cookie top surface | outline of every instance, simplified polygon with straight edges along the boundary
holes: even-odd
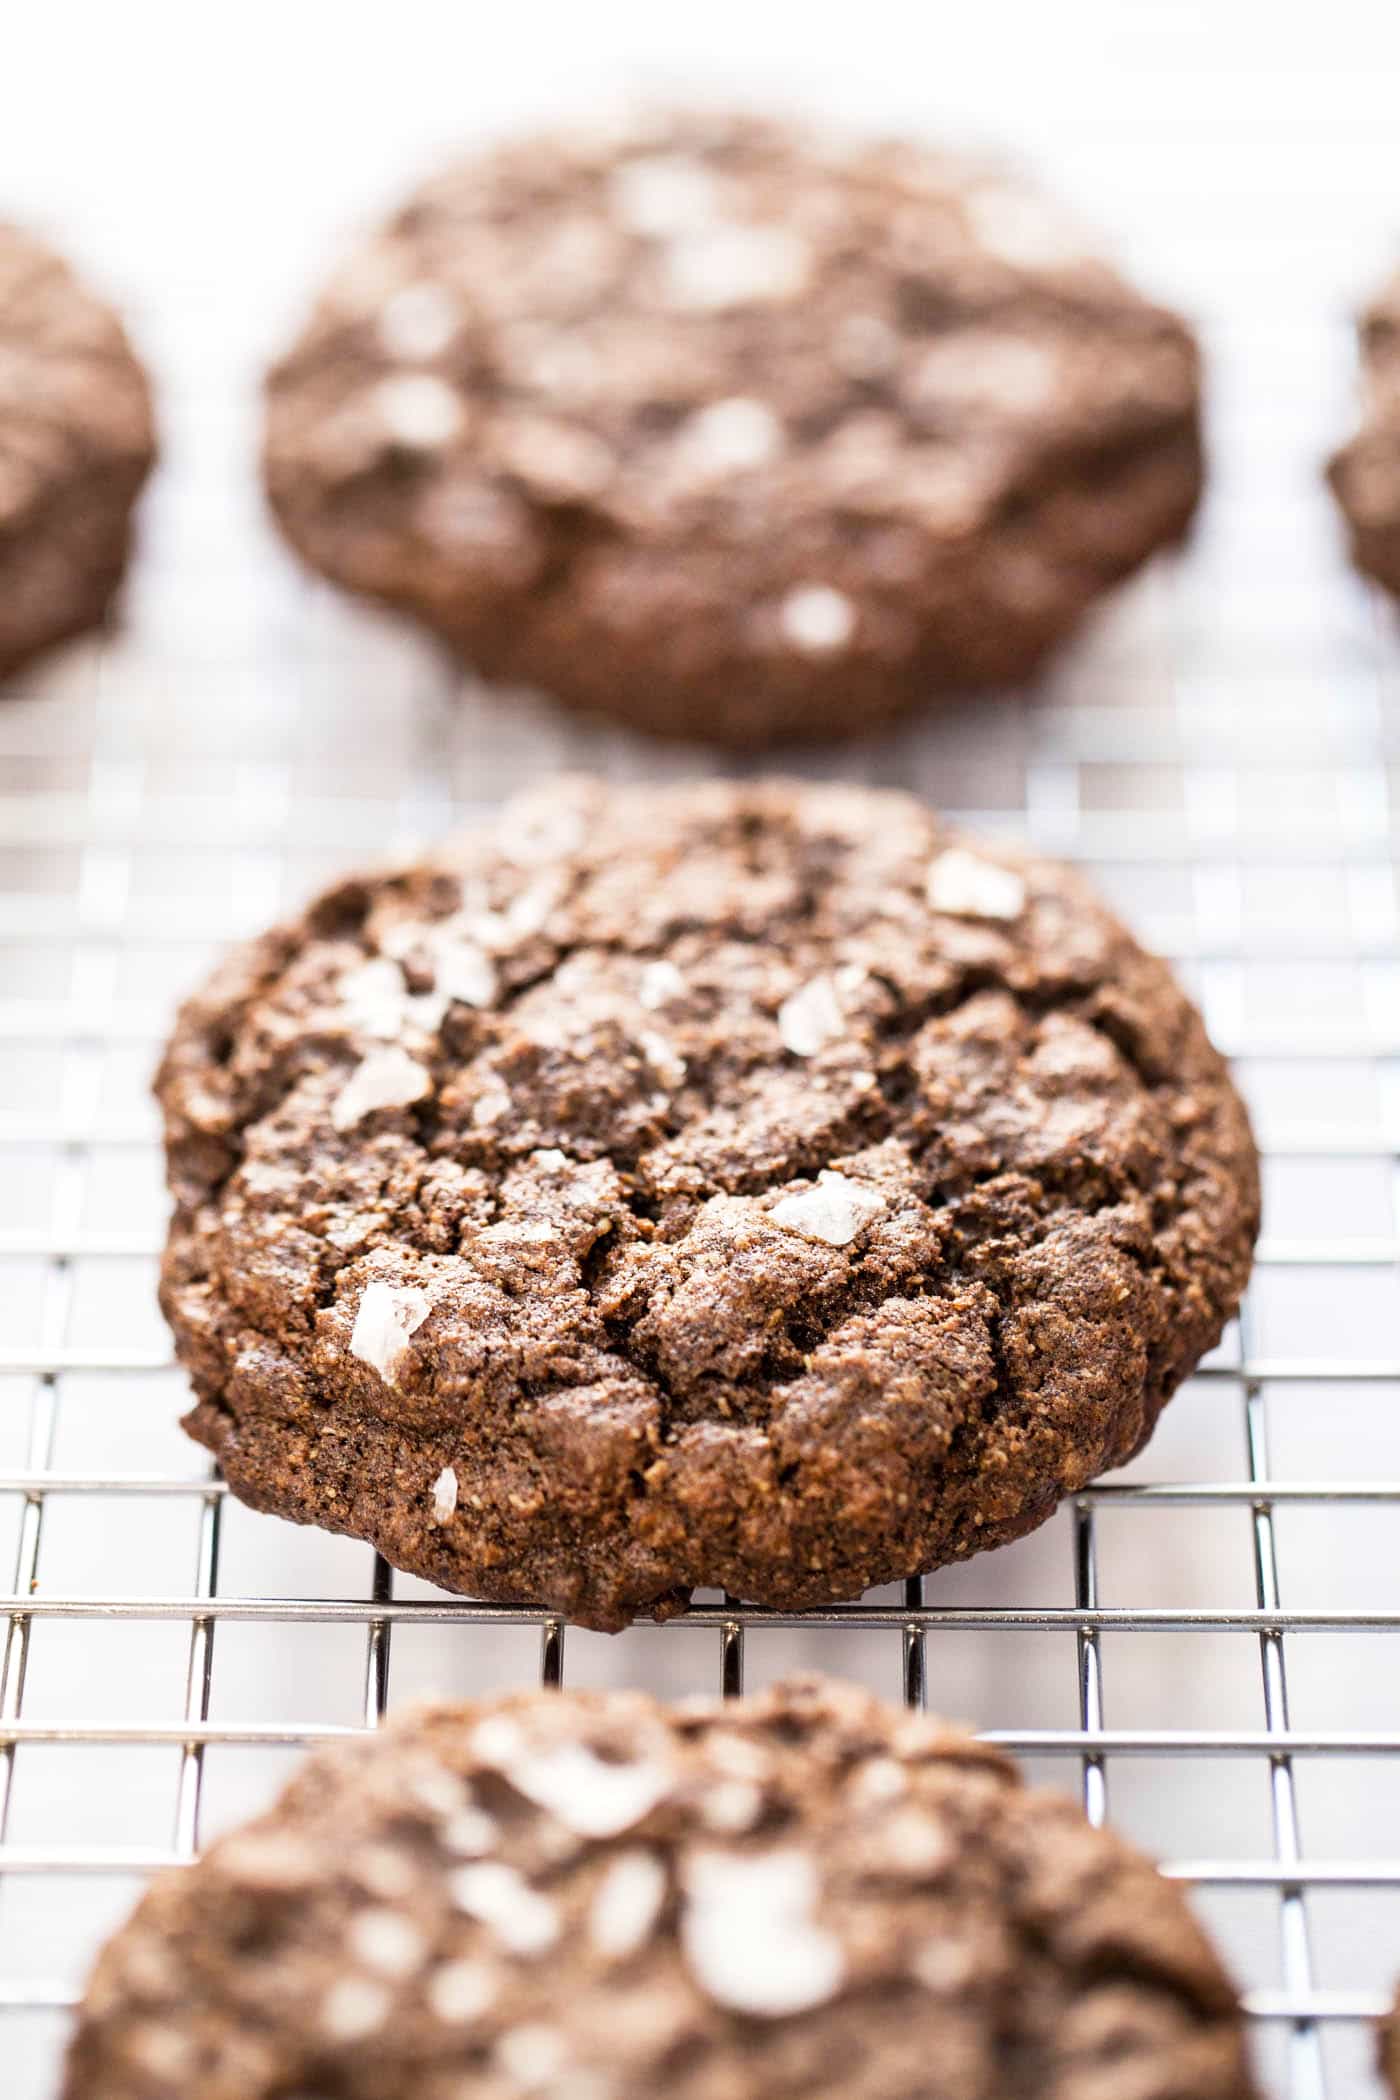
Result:
[[[36,648],[100,617],[119,574],[125,551],[127,515],[155,454],[148,386],[115,313],[83,286],[66,263],[34,237],[0,223],[0,672],[8,669]]]
[[[923,2092],[935,2061],[942,2100],[1095,2100],[1108,2092],[1249,2100],[1235,1992],[1177,1889],[1064,1796],[1024,1791],[1010,1762],[962,1733],[839,1686],[801,1681],[747,1702],[663,1708],[641,1695],[540,1693],[410,1714],[378,1736],[314,1756],[267,1816],[215,1844],[199,1865],[160,1881],[97,1962],[71,2054],[64,2100],[242,2100],[328,2090],[347,2100],[451,2100],[531,2092],[557,2100],[849,2093],[888,2100]]]
[[[534,139],[467,162],[426,186],[338,272],[270,384],[267,465],[273,504],[296,545],[329,574],[420,613],[491,674],[529,680],[614,714],[739,742],[872,720],[928,685],[994,681],[1021,674],[1103,583],[1182,528],[1198,483],[1196,351],[1187,330],[1091,255],[1079,227],[1005,172],[902,145],[860,146],[751,119],[689,113],[644,121],[614,136]]]
[[[1064,867],[964,844],[911,797],[784,783],[614,790],[576,779],[549,786],[416,868],[343,883],[292,924],[239,952],[182,1014],[159,1080],[176,1199],[162,1297],[200,1402],[190,1422],[245,1497],[374,1540],[390,1560],[459,1590],[540,1602],[606,1627],[710,1585],[779,1606],[828,1602],[1030,1529],[1063,1494],[1136,1449],[1174,1385],[1218,1335],[1246,1277],[1258,1207],[1254,1152],[1239,1099],[1181,989]]]
[[[1363,405],[1360,430],[1331,462],[1330,479],[1349,526],[1353,554],[1359,565],[1391,590],[1400,593],[1400,275],[1395,274],[1364,314],[1360,330]]]

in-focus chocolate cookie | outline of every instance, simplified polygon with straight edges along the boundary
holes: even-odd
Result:
[[[333,2091],[339,2100],[447,2100],[532,2093],[558,2100],[712,2100],[773,2094],[903,2100],[933,2092],[952,2100],[1252,2100],[1235,1990],[1178,1890],[1116,1836],[1090,1827],[1068,1797],[1025,1791],[1007,1758],[944,1724],[894,1710],[860,1692],[814,1681],[784,1686],[754,1702],[693,1702],[671,1711],[640,1695],[529,1693],[483,1705],[429,1708],[311,1759],[271,1811],[154,1887],[96,1963],[69,2058],[64,2100],[254,2100]]]
[[[599,135],[534,139],[465,163],[423,188],[335,275],[269,386],[265,469],[273,507],[291,543],[327,576],[422,618],[482,671],[656,732],[744,745],[863,732],[939,691],[1023,680],[1103,589],[1185,530],[1201,486],[1197,351],[1189,331],[1092,255],[1079,229],[1007,173],[902,145],[851,145],[754,120],[692,113]]]
[[[619,789],[567,780],[507,808],[498,823],[410,868],[348,880],[230,961],[183,1011],[158,1080],[175,1202],[161,1296],[197,1398],[186,1424],[253,1505],[373,1540],[393,1563],[458,1591],[535,1602],[607,1629],[712,1585],[779,1607],[819,1605],[1026,1533],[1068,1492],[1137,1451],[1171,1391],[1219,1335],[1246,1279],[1257,1218],[1256,1160],[1243,1107],[1189,1000],[1071,871],[966,843],[901,794],[787,784]]]
[[[1357,566],[1394,593],[1400,594],[1400,276],[1397,272],[1366,311],[1360,325],[1363,396],[1362,423],[1357,435],[1331,460],[1328,477],[1348,525],[1352,556]]]
[[[0,223],[0,678],[43,649],[99,623],[121,579],[128,555],[131,511],[155,456],[148,384],[116,315],[79,281],[67,264],[35,238]]]

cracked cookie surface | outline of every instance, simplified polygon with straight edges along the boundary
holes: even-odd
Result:
[[[43,649],[99,623],[121,579],[129,552],[131,511],[155,456],[148,384],[116,315],[81,284],[64,261],[32,236],[0,223],[0,677],[6,676]]]
[[[431,181],[338,271],[269,383],[265,465],[271,502],[289,540],[316,569],[424,620],[481,671],[652,731],[737,745],[862,733],[937,692],[1023,680],[1104,589],[1184,531],[1201,487],[1198,358],[1190,331],[1097,259],[1076,224],[1006,172],[905,145],[848,143],[753,120],[695,113],[661,117],[606,136],[558,135],[505,147]]]
[[[1329,480],[1348,525],[1353,559],[1359,567],[1394,594],[1400,595],[1400,276],[1397,272],[1363,315],[1360,327],[1363,406],[1360,430],[1329,464]]]
[[[679,1608],[698,1585],[784,1608],[823,1605],[1025,1533],[1098,1472],[1126,1460],[1237,1305],[1257,1228],[1257,1164],[1244,1110],[1192,1004],[1069,869],[964,841],[903,794],[782,783],[622,789],[571,779],[538,791],[419,865],[342,882],[294,922],[239,951],[182,1013],[159,1078],[175,1203],[161,1295],[197,1399],[186,1424],[253,1505],[373,1540],[391,1562],[454,1590],[544,1605],[599,1628]]]
[[[338,2100],[505,2100],[528,2091],[562,2100],[747,2100],[754,2094],[908,2100],[931,2093],[955,2100],[1254,2100],[1235,1989],[1176,1887],[1064,1795],[1026,1791],[1009,1759],[942,1722],[895,1710],[852,1688],[803,1679],[751,1700],[664,1707],[639,1694],[526,1693],[484,1704],[421,1709],[370,1738],[315,1754],[267,1815],[216,1842],[199,1864],[161,1879],[99,1958],[80,2013],[63,2100],[251,2100],[334,2092]]]

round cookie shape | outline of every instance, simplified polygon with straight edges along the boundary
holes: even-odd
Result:
[[[1328,479],[1348,524],[1352,556],[1358,567],[1393,593],[1400,594],[1400,276],[1398,272],[1386,285],[1363,316],[1360,328],[1364,414],[1358,434],[1332,458]]]
[[[265,467],[272,506],[291,542],[315,569],[426,622],[483,673],[658,733],[744,746],[868,732],[929,695],[1025,679],[1101,591],[1186,530],[1201,482],[1197,350],[1189,331],[1092,255],[1078,226],[1004,171],[900,144],[858,145],[754,119],[693,112],[523,142],[464,163],[423,188],[336,273],[268,386]]]
[[[149,387],[116,315],[80,283],[68,265],[39,241],[15,228],[0,223],[0,678],[12,672],[43,649],[99,623],[121,581],[129,552],[131,511],[155,457]]]
[[[618,789],[567,779],[508,806],[497,823],[408,868],[342,882],[298,919],[239,951],[182,1013],[158,1079],[175,1201],[161,1295],[197,1399],[186,1427],[217,1454],[233,1491],[257,1506],[372,1540],[392,1563],[454,1590],[545,1606],[602,1629],[681,1608],[695,1585],[790,1609],[826,1604],[1025,1533],[1098,1472],[1128,1459],[1239,1301],[1258,1223],[1257,1167],[1245,1113],[1190,1001],[1071,871],[965,842],[906,795],[785,783]]]
[[[62,2100],[253,2100],[333,2090],[340,2100],[462,2100],[469,2094],[596,2100],[850,2093],[888,2100],[925,2092],[932,2063],[943,2100],[1096,2100],[1108,2094],[1254,2100],[1234,1988],[1178,1890],[1112,1833],[1091,1828],[1067,1796],[1026,1791],[1008,1759],[957,1730],[838,1685],[803,1679],[746,1702],[693,1701],[670,1710],[639,1694],[527,1693],[481,1705],[422,1708],[371,1736],[313,1756],[270,1812],[156,1884],[96,1962],[72,2045]]]

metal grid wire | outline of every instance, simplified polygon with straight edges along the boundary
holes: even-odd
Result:
[[[127,625],[37,673],[0,711],[0,1565],[0,1952],[0,2063],[9,2100],[49,2094],[66,2018],[92,1950],[154,1868],[189,1859],[212,1832],[267,1799],[304,1743],[368,1725],[417,1692],[541,1680],[740,1690],[800,1661],[969,1718],[1157,1852],[1194,1897],[1241,1975],[1271,2090],[1302,2100],[1370,2091],[1368,2033],[1400,1960],[1400,1598],[1394,1543],[1400,1491],[1400,919],[1388,778],[1399,700],[1394,629],[1342,569],[1312,474],[1347,383],[1342,334],[1216,337],[1218,493],[1187,558],[1124,594],[1039,697],[970,710],[800,768],[912,786],[963,819],[1080,861],[1189,978],[1251,1097],[1267,1158],[1266,1238],[1241,1322],[1172,1405],[1149,1452],[1016,1547],[840,1609],[793,1617],[703,1596],[685,1619],[605,1641],[540,1614],[452,1599],[392,1572],[365,1548],[256,1517],[233,1501],[174,1427],[182,1392],[150,1300],[162,1218],[147,1071],[177,995],[227,939],[255,929],[330,871],[433,834],[558,764],[682,776],[704,761],[569,723],[534,702],[463,693],[430,650],[295,578],[208,462],[157,487]],[[1262,359],[1292,388],[1262,431],[1244,404]]]

